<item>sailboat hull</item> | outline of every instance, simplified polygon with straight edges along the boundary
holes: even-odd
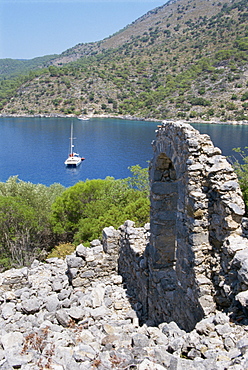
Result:
[[[68,159],[64,162],[67,167],[74,167],[74,168],[80,165],[82,160],[80,159],[82,158],[76,157],[68,157]]]

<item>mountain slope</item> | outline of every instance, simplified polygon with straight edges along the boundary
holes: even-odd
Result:
[[[34,69],[45,67],[50,60],[55,58],[57,56],[55,55],[47,55],[49,56],[39,57],[29,60],[19,60],[7,58],[8,59],[0,59],[0,80],[5,79],[11,77],[15,77],[21,74],[29,72],[31,70],[36,70]]]
[[[179,117],[196,119],[241,120],[247,119],[248,99],[247,79],[248,75],[248,23],[247,0],[229,2],[222,0],[217,2],[212,0],[180,0],[170,2],[149,12],[116,34],[98,43],[80,44],[66,51],[59,56],[49,61],[50,65],[48,69],[41,71],[24,82],[9,102],[5,103],[1,113],[6,114],[88,114],[134,115],[138,117],[163,119]]]

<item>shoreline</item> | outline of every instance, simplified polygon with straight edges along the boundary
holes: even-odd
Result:
[[[102,118],[119,119],[136,121],[155,122],[161,123],[167,121],[177,122],[178,121],[186,123],[216,124],[239,125],[248,125],[248,121],[244,120],[240,121],[223,121],[213,120],[207,121],[196,119],[191,119],[185,120],[172,118],[170,119],[161,119],[149,118],[139,117],[127,115],[106,115],[102,114],[90,115],[84,115],[76,116],[78,115],[50,114],[36,114],[32,115],[26,114],[0,114],[0,118],[73,118],[89,120],[92,118]]]

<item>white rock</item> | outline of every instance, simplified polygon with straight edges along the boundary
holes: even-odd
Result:
[[[23,344],[24,338],[23,334],[19,332],[11,332],[1,336],[0,341],[1,339],[1,343],[4,349],[4,350],[8,350],[13,347],[19,347]]]
[[[105,292],[105,286],[102,284],[98,284],[97,286],[93,288],[91,295],[92,300],[92,304],[93,308],[94,308],[102,306]]]
[[[142,363],[137,366],[137,370],[163,370],[165,369],[164,366],[157,364],[156,363],[149,360],[150,359],[146,359],[142,361]]]
[[[13,302],[9,302],[2,305],[2,317],[7,320],[8,319],[14,315],[15,311],[15,304]]]
[[[248,305],[248,291],[245,291],[238,293],[235,298],[237,299],[235,300],[238,300],[243,307],[247,307]]]

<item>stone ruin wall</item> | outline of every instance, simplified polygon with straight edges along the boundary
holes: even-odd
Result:
[[[248,305],[248,239],[243,236],[243,224],[244,204],[236,175],[231,166],[221,154],[220,150],[214,146],[208,135],[202,135],[190,125],[180,122],[165,122],[158,127],[156,139],[153,143],[154,155],[150,165],[151,201],[151,211],[150,224],[142,228],[135,228],[133,221],[127,221],[117,231],[112,227],[104,228],[102,241],[93,241],[91,250],[79,245],[75,256],[70,256],[68,260],[68,274],[73,287],[86,287],[96,280],[106,279],[109,275],[118,273],[123,283],[141,322],[148,320],[153,326],[163,322],[175,321],[180,327],[188,331],[193,329],[202,318],[212,314],[218,309],[233,312],[241,307],[245,313]]]
[[[150,280],[150,293],[149,316],[156,322],[166,321],[168,317],[177,322],[186,329],[192,329],[201,318],[215,311],[216,307],[222,308],[231,305],[232,300],[231,295],[230,280],[226,274],[230,256],[226,256],[225,244],[228,237],[242,235],[241,223],[244,212],[244,205],[237,179],[232,167],[222,155],[220,149],[214,146],[208,135],[202,135],[189,124],[168,122],[163,124],[157,131],[157,137],[153,144],[154,154],[150,167],[151,199],[151,235],[148,250],[148,265]],[[158,296],[162,296],[163,300],[157,300]],[[221,288],[225,286],[226,291]]]

